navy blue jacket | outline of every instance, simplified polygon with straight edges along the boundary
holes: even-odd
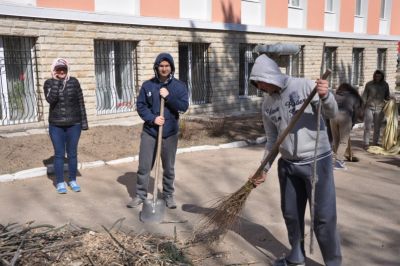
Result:
[[[179,119],[179,113],[183,113],[189,108],[188,90],[186,84],[174,78],[175,67],[173,59],[171,55],[167,53],[162,53],[155,59],[154,67],[155,77],[150,80],[144,82],[140,90],[136,105],[138,114],[144,121],[143,130],[153,136],[156,137],[158,133],[158,125],[154,124],[155,118],[160,115],[160,94],[159,92],[162,87],[166,87],[170,94],[165,99],[165,105],[164,114],[165,122],[163,128],[163,138],[165,138],[178,133],[179,127],[178,121]],[[169,79],[164,83],[161,82],[158,77],[158,65],[165,60],[169,62],[171,66],[171,74]]]

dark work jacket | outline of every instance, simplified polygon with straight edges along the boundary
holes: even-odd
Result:
[[[46,101],[50,104],[49,115],[49,124],[57,126],[69,126],[77,124],[81,124],[82,130],[88,130],[88,125],[84,101],[82,92],[79,81],[75,77],[70,77],[66,83],[64,88],[63,80],[51,79],[46,80],[44,84],[44,90]]]
[[[144,82],[140,90],[136,105],[138,114],[144,121],[143,130],[149,134],[155,137],[157,136],[159,126],[154,123],[155,118],[160,115],[160,104],[161,100],[159,91],[162,87],[166,87],[170,94],[165,99],[165,103],[164,114],[165,122],[163,126],[163,139],[178,133],[179,129],[178,119],[179,121],[179,113],[185,113],[189,106],[188,90],[186,84],[173,77],[175,68],[173,59],[168,53],[161,53],[156,59],[153,68],[156,76],[150,80]],[[164,83],[158,79],[157,68],[161,61],[166,60],[170,63],[172,71],[170,78]]]
[[[166,84],[161,83],[155,78],[143,83],[137,101],[137,112],[144,121],[143,130],[155,137],[157,136],[159,126],[154,123],[155,118],[160,115],[160,105],[161,99],[159,91],[160,91],[161,87],[166,87],[169,93],[165,100],[164,116],[165,120],[163,127],[163,139],[178,133],[179,128],[178,121],[180,112],[185,112],[188,108],[188,95],[186,85],[182,82],[174,78],[173,78]]]

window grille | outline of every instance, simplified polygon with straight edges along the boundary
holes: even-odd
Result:
[[[37,99],[35,93],[35,79],[34,75],[36,68],[34,61],[35,59],[35,39],[30,37],[4,36],[0,36],[0,111],[1,125],[8,125],[34,122],[38,120],[37,115]]]
[[[387,53],[387,49],[382,48],[378,48],[377,51],[377,69],[382,70],[386,75],[386,67]]]
[[[330,69],[332,72],[330,76],[329,76],[327,80],[328,80],[330,88],[334,88],[337,86],[336,81],[337,69],[336,71],[337,59],[336,60],[337,52],[337,47],[325,47],[324,54],[324,66],[323,70],[324,72],[328,69]]]
[[[304,77],[304,46],[302,46],[300,50],[297,54],[289,56],[288,65],[286,68],[286,74],[289,75],[296,77]]]
[[[250,74],[256,58],[257,58],[258,54],[253,52],[253,51],[257,44],[240,44],[239,47],[239,96],[262,96],[262,92],[258,90],[253,86],[250,85],[250,79],[249,81]]]
[[[364,64],[363,53],[364,49],[362,48],[353,48],[353,52],[352,73],[352,85],[358,88],[358,87],[363,85],[363,74]]]
[[[190,103],[197,104],[205,104],[211,102],[212,91],[210,79],[209,68],[209,59],[208,50],[209,44],[199,43],[179,43],[179,79],[187,84],[189,91],[189,95]]]
[[[137,81],[137,77],[136,42],[127,41],[95,40],[94,45],[95,67],[96,89],[96,109],[98,114],[107,114],[133,111],[134,110]]]

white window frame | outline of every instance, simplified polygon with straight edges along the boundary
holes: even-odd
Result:
[[[250,25],[255,25],[264,26],[265,22],[265,1],[267,0],[241,0],[241,24]],[[245,12],[245,8],[250,8],[250,10],[252,10],[256,12],[258,12],[258,14],[253,13],[249,14]],[[253,5],[252,7],[247,5],[248,4],[249,4]],[[255,6],[254,5],[257,5],[257,7]]]
[[[104,50],[104,55],[108,55],[108,65],[100,65],[105,69],[109,69],[108,75],[110,83],[106,84],[105,82],[107,79],[105,74],[98,73],[95,67],[96,91],[96,110],[98,115],[129,112],[134,111],[134,108],[136,96],[136,82],[135,71],[137,63],[137,58],[133,55],[136,53],[137,43],[134,41],[103,40],[95,40],[95,47],[97,42],[109,42],[110,44],[108,54]],[[132,64],[124,68],[124,72],[128,69],[130,73],[125,73],[121,76],[125,77],[125,83],[131,83],[131,89],[129,85],[125,88],[117,88],[116,79],[116,59],[115,46],[116,42],[125,42],[127,46],[132,46],[132,51],[128,51],[131,57],[125,59]],[[101,85],[105,88],[99,89],[99,85],[97,80],[98,76],[101,77]],[[110,101],[106,105],[106,101],[99,103],[98,99],[106,98]],[[121,90],[121,95],[118,95],[117,90]],[[95,55],[95,64],[97,64],[97,59]]]
[[[292,0],[288,0],[288,28],[292,28],[303,29],[306,27],[307,19],[307,10],[306,6],[307,4],[306,0],[296,0],[298,1]]]
[[[212,1],[210,0],[204,0],[200,1],[196,0],[180,0],[180,18],[196,20],[210,21],[211,20],[212,8]],[[202,7],[198,10],[194,9],[196,4],[201,6]]]
[[[10,100],[8,85],[7,80],[6,65],[5,61],[4,48],[3,38],[4,37],[0,36],[0,71],[1,75],[0,78],[1,85],[0,90],[1,112],[2,116],[0,116],[0,125],[13,125],[34,122],[38,121],[37,99],[35,94],[37,81],[36,80],[36,59],[34,47],[35,46],[31,47],[30,52],[31,63],[32,69],[27,71],[32,71],[32,80],[28,81],[24,78],[24,87],[25,93],[32,96],[28,104],[25,101],[25,105],[31,105],[28,108],[32,115],[28,118],[22,119],[11,119],[12,114],[11,113],[9,100]],[[31,83],[33,87],[29,89],[29,86],[25,83]],[[30,89],[34,91],[27,92]],[[24,38],[31,38],[29,37],[21,37]]]
[[[363,17],[363,0],[356,0],[355,16],[362,17]]]
[[[386,8],[387,4],[386,0],[381,0],[380,11],[380,19],[387,19],[388,15],[387,17],[387,13],[388,13]]]
[[[302,8],[302,0],[288,0],[288,7],[293,8]]]
[[[333,13],[335,12],[334,3],[335,5],[334,0],[325,0],[325,12]]]

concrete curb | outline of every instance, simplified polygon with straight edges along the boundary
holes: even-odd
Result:
[[[264,143],[266,141],[266,137],[260,137],[255,140],[238,141],[224,144],[214,145],[205,145],[182,148],[177,149],[177,154],[210,150],[224,149],[231,148],[237,148]],[[54,166],[51,164],[46,167],[42,167],[29,169],[20,171],[12,174],[8,174],[0,175],[0,182],[9,182],[13,181],[41,176],[54,173]],[[94,168],[106,165],[115,165],[123,163],[127,163],[135,161],[138,161],[138,155],[134,156],[107,161],[97,160],[99,161],[86,162],[78,163],[78,169],[87,169]],[[68,171],[68,165],[64,163],[64,171]]]

